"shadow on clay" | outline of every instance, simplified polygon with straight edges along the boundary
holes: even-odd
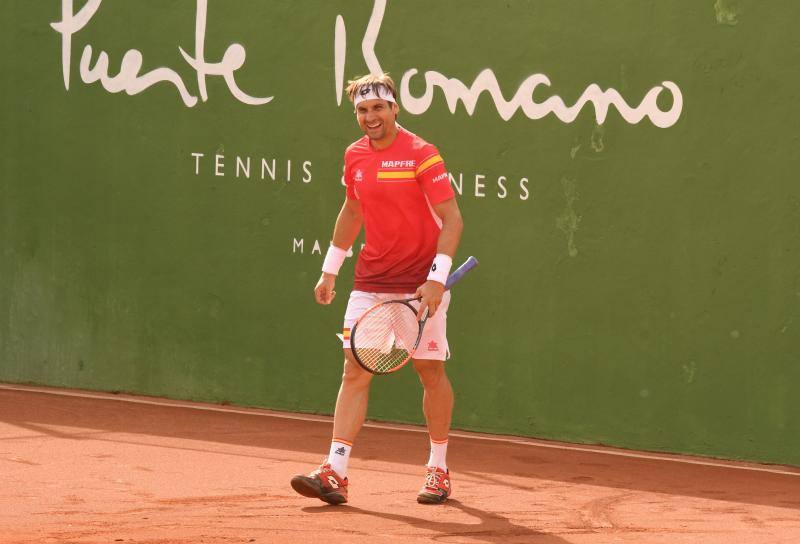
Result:
[[[430,507],[443,509],[441,519],[447,519],[447,509],[454,508],[480,520],[480,523],[464,523],[444,521],[433,521],[427,518],[421,518],[408,515],[367,510],[358,507],[346,505],[340,506],[317,506],[301,508],[306,513],[341,515],[347,513],[370,516],[405,524],[439,534],[430,536],[432,541],[447,542],[449,538],[462,538],[466,537],[479,542],[500,543],[507,543],[516,541],[534,544],[569,544],[563,538],[534,530],[524,526],[514,524],[506,518],[496,513],[483,510],[465,504],[455,499],[449,499],[445,505],[438,505]]]

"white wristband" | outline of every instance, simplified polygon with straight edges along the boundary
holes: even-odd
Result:
[[[427,277],[428,280],[433,280],[443,284],[446,284],[452,264],[452,258],[446,254],[438,253],[434,259],[429,273]]]
[[[346,257],[347,251],[331,244],[328,250],[322,266],[322,271],[330,274],[337,275]]]

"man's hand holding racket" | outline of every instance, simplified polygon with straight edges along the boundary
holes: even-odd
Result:
[[[327,305],[332,302],[336,295],[334,288],[335,287],[336,275],[329,273],[323,272],[314,290],[315,298],[319,304]]]
[[[418,288],[413,297],[421,300],[417,314],[418,321],[425,317],[425,312],[427,309],[427,316],[432,317],[438,308],[442,300],[445,289],[445,285],[435,280],[428,280]]]

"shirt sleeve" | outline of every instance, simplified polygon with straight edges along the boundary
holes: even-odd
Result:
[[[359,200],[357,193],[355,189],[354,181],[352,177],[350,165],[348,163],[348,156],[346,152],[344,158],[343,176],[343,180],[346,187],[346,197],[353,200]]]
[[[416,171],[416,178],[426,196],[431,204],[436,204],[454,197],[455,193],[451,185],[448,172],[446,168],[443,160],[435,146],[431,145],[425,145],[422,150]]]

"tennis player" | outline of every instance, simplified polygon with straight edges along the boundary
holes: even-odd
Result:
[[[321,466],[308,475],[296,475],[290,483],[298,493],[334,504],[340,504],[348,501],[348,462],[353,444],[366,416],[371,374],[360,367],[350,349],[349,332],[357,318],[373,305],[389,299],[420,297],[419,316],[427,309],[429,316],[413,364],[424,389],[423,409],[429,432],[430,450],[424,483],[417,497],[419,503],[443,503],[451,494],[451,485],[446,456],[454,395],[443,364],[449,355],[445,320],[451,294],[444,287],[461,237],[463,223],[446,168],[437,148],[397,124],[398,108],[394,81],[386,74],[364,76],[348,82],[347,92],[354,105],[358,125],[365,135],[348,147],[345,153],[344,179],[346,186],[346,197],[335,224],[332,242],[323,263],[322,274],[314,290],[317,303],[328,305],[334,299],[337,274],[363,225],[366,243],[358,255],[354,285],[345,313],[343,331],[344,371],[335,409],[333,435],[328,456]]]

